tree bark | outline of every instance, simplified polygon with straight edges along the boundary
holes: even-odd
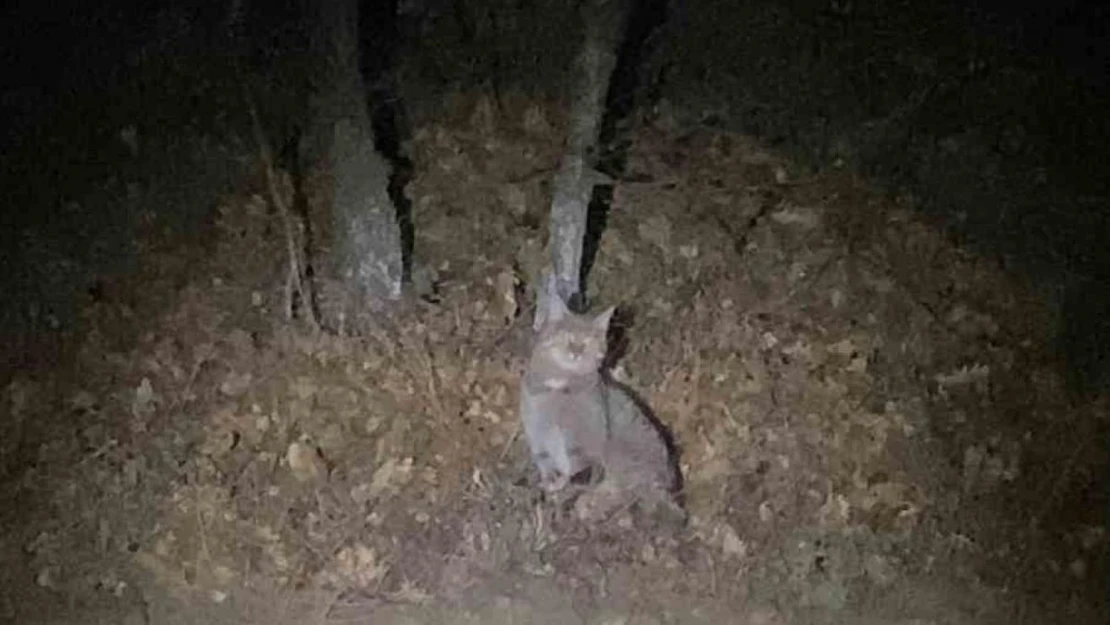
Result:
[[[332,227],[332,263],[337,277],[356,297],[357,303],[374,307],[400,296],[402,279],[402,251],[400,231],[388,192],[390,165],[375,149],[374,135],[370,119],[366,87],[359,67],[358,0],[324,0],[319,3],[322,40],[328,57],[327,75],[317,102],[317,128],[321,129],[334,181],[331,209]]]
[[[537,292],[537,311],[534,326],[538,328],[546,314],[548,297],[560,297],[569,304],[582,293],[581,274],[583,247],[589,203],[595,185],[607,179],[593,168],[600,122],[604,113],[605,97],[617,56],[617,49],[628,6],[624,0],[589,0],[584,6],[583,18],[585,33],[581,51],[576,61],[577,79],[574,90],[567,150],[555,178],[550,217],[549,243],[551,252],[552,270],[547,283]]]

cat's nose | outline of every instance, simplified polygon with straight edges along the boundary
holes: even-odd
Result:
[[[572,343],[568,346],[568,350],[572,357],[578,358],[581,357],[584,351],[583,345],[576,343]]]

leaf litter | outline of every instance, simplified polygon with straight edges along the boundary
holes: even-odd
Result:
[[[418,264],[433,269],[439,302],[406,301],[389,321],[368,316],[341,335],[313,333],[287,321],[280,311],[285,276],[277,218],[255,188],[222,199],[211,254],[182,282],[152,269],[127,312],[103,304],[86,316],[87,331],[69,368],[12,378],[4,389],[3,497],[14,504],[2,517],[5,555],[18,554],[38,592],[142,605],[148,623],[163,605],[186,605],[211,622],[967,623],[1008,621],[1032,605],[1019,594],[1033,589],[1078,620],[1091,615],[1076,599],[1106,570],[1106,538],[1092,514],[1063,514],[1099,466],[1100,450],[1086,439],[1108,420],[1104,399],[1069,400],[1051,343],[1052,312],[998,267],[953,245],[936,227],[844,172],[788,178],[785,162],[747,138],[705,128],[680,132],[643,123],[634,130],[625,180],[618,183],[589,283],[598,304],[620,304],[628,340],[617,373],[672,431],[680,453],[689,523],[674,529],[630,510],[599,524],[586,524],[539,496],[519,434],[515,392],[527,350],[532,287],[544,262],[545,176],[558,162],[557,122],[533,104],[499,118],[480,101],[475,114],[419,127],[411,144],[417,175],[411,184]],[[7,598],[8,616],[26,616],[28,607]]]

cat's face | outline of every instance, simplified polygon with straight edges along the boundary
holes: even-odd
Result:
[[[541,334],[541,340],[538,347],[560,369],[570,373],[583,374],[598,371],[605,354],[605,336],[590,329],[571,328],[565,323],[560,323]]]
[[[557,305],[561,309],[556,311],[540,331],[539,340],[536,349],[541,352],[560,369],[572,374],[586,374],[595,372],[599,369],[606,354],[608,325],[614,309],[608,309],[596,317],[576,315]]]

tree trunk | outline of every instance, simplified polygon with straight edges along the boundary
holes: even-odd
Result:
[[[546,313],[548,297],[561,297],[564,302],[573,303],[582,293],[581,275],[583,248],[589,202],[595,185],[606,178],[595,170],[592,158],[596,151],[599,125],[604,111],[605,97],[617,56],[616,52],[628,5],[622,0],[589,0],[584,6],[585,37],[576,64],[578,80],[575,84],[567,149],[554,182],[549,238],[552,260],[552,273],[547,279],[549,283],[538,289],[535,327],[539,327]]]
[[[402,251],[400,231],[388,192],[390,165],[375,149],[374,136],[369,115],[368,98],[358,59],[358,0],[325,0],[319,3],[321,35],[328,60],[327,74],[317,101],[316,127],[321,133],[334,181],[331,210],[332,225],[332,264],[336,276],[356,299],[354,304],[374,307],[400,296],[402,277]]]

